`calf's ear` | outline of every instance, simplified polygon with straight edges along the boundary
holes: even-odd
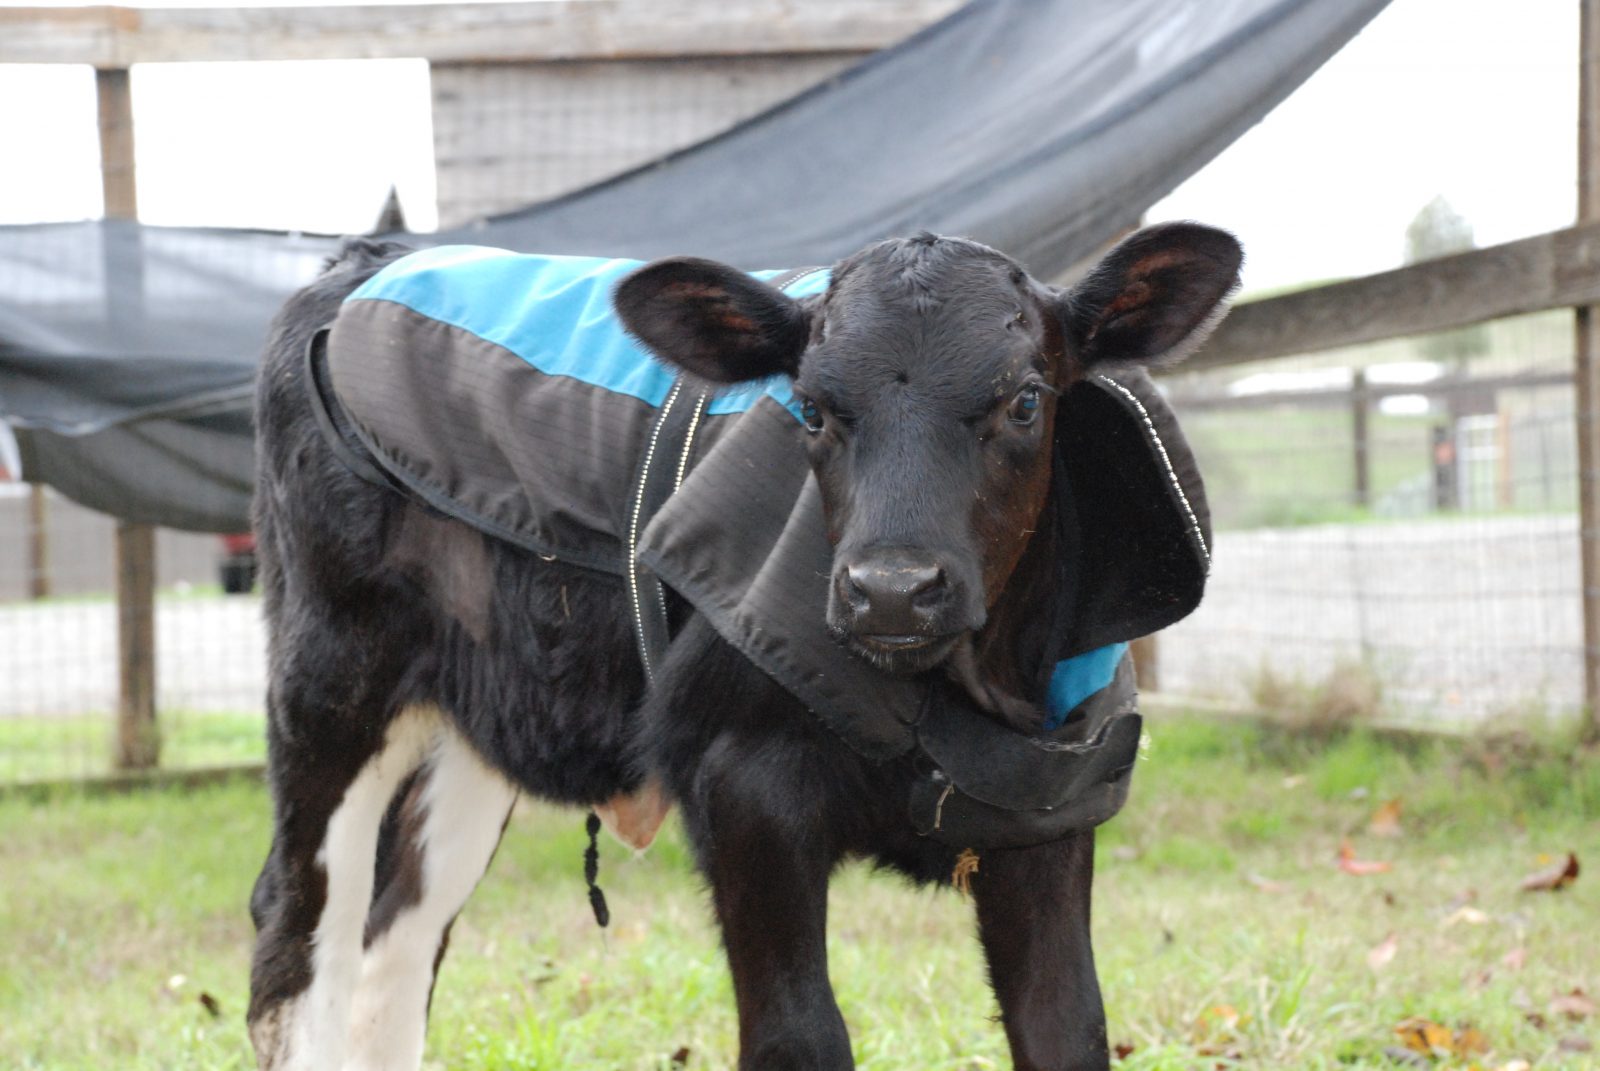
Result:
[[[1083,372],[1098,364],[1171,365],[1187,357],[1203,343],[1226,312],[1226,300],[1237,286],[1243,255],[1238,241],[1229,233],[1189,221],[1143,228],[1117,245],[1078,283],[1063,295],[1063,318],[1068,338]]]
[[[660,358],[711,382],[732,383],[796,372],[810,334],[808,314],[798,301],[736,269],[710,260],[682,257],[656,261],[639,268],[619,282],[612,301],[626,329]]]

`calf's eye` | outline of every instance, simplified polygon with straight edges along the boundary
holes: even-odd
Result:
[[[1040,408],[1041,392],[1037,385],[1030,385],[1023,388],[1013,399],[1008,410],[1008,416],[1011,422],[1021,425],[1027,425],[1033,423],[1037,416]]]
[[[815,434],[820,432],[824,429],[825,421],[819,408],[813,400],[807,398],[801,401],[800,408],[801,418],[808,432]]]

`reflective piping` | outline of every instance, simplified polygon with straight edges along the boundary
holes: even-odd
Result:
[[[647,679],[653,682],[654,676],[649,654],[643,641],[645,630],[639,590],[639,566],[636,559],[638,544],[638,532],[648,474],[651,469],[661,430],[681,390],[682,382],[681,377],[675,383],[664,402],[651,434],[640,477],[630,520],[627,548],[627,577],[636,633],[641,638],[640,653]]]
[[[675,493],[679,490],[685,477],[696,433],[709,396],[707,392],[702,391],[697,398],[693,416],[686,433],[684,443],[676,471],[673,488]]]
[[[1200,547],[1208,569],[1211,562],[1211,556],[1196,516],[1172,464],[1161,438],[1148,412],[1136,395],[1121,384],[1102,374],[1097,374],[1096,379],[1114,388],[1130,401],[1139,413],[1163,463],[1170,481],[1178,496],[1189,522],[1191,529]]]

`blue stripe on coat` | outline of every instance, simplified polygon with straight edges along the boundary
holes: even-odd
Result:
[[[1069,713],[1085,700],[1111,683],[1128,646],[1124,641],[1080,654],[1056,664],[1049,685],[1046,704],[1048,715],[1044,728],[1048,731],[1059,728]]]
[[[442,246],[413,253],[383,268],[346,299],[391,301],[505,348],[544,374],[575,379],[614,392],[628,395],[660,408],[677,373],[650,354],[623,330],[610,301],[617,282],[643,262],[633,260],[521,254],[480,246]],[[799,417],[789,379],[780,375],[719,393],[706,408],[709,415],[745,412],[762,396],[771,397]],[[806,275],[785,289],[799,298],[825,291],[830,273],[824,270]],[[767,280],[782,273],[779,269],[750,273]]]

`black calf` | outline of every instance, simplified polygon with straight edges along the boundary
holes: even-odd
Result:
[[[277,832],[250,905],[259,931],[252,977],[251,1036],[263,1068],[416,1068],[433,980],[451,922],[490,860],[516,791],[579,807],[641,799],[658,783],[680,807],[722,929],[739,1009],[741,1068],[850,1068],[853,1058],[824,960],[828,876],[843,858],[868,857],[926,882],[950,880],[960,847],[916,833],[906,815],[920,759],[866,760],[684,601],[671,604],[677,633],[649,688],[640,669],[623,580],[525,551],[358,476],[336,456],[308,406],[307,345],[356,287],[402,254],[396,246],[357,242],[278,317],[261,371],[257,524],[270,635],[269,754]],[[834,550],[825,624],[855,653],[886,672],[926,682],[946,670],[970,701],[1021,727],[1038,728],[1040,631],[1061,616],[1060,558],[1075,553],[1048,519],[1060,396],[1114,363],[1171,359],[1199,342],[1237,275],[1238,247],[1221,232],[1186,224],[1141,232],[1114,252],[1081,288],[1065,293],[1034,281],[1003,255],[970,242],[925,237],[879,244],[837,265],[825,296],[797,301],[739,272],[706,261],[672,260],[641,268],[617,292],[626,326],[662,358],[704,378],[730,383],[781,373],[796,383],[795,450],[809,454]],[[1109,1058],[1088,929],[1093,832],[1079,832],[1035,847],[985,850],[971,884],[990,973],[1018,1069],[1105,1068]]]

